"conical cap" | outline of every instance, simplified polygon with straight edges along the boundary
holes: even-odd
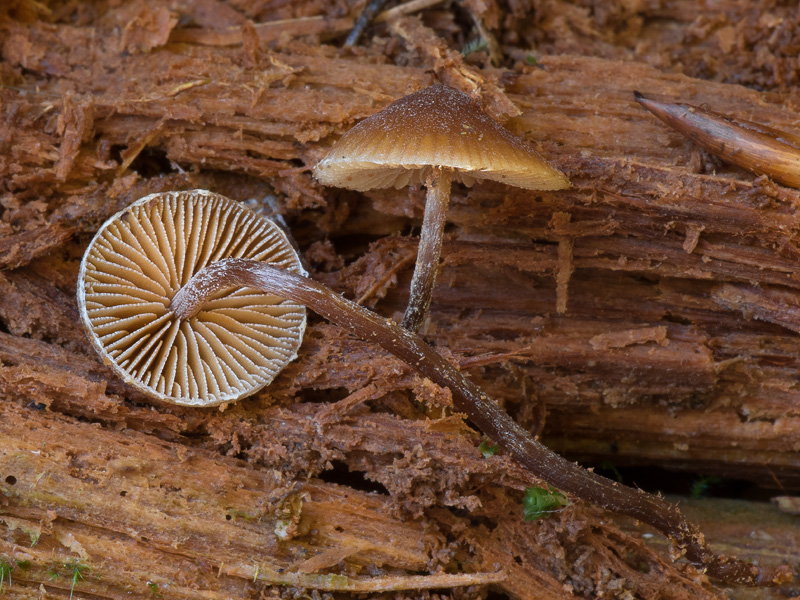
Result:
[[[498,124],[467,96],[461,92],[443,85],[435,85],[397,100],[382,111],[360,122],[346,133],[315,169],[315,176],[323,184],[363,191],[377,188],[402,187],[411,183],[422,183],[430,166],[454,168],[454,178],[468,184],[478,179],[489,179],[528,189],[561,189],[569,187],[569,180],[523,141]]]

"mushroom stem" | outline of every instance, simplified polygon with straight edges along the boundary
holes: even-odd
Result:
[[[427,316],[439,270],[439,266],[444,229],[450,196],[453,169],[438,167],[432,167],[426,180],[427,196],[421,231],[416,264],[411,283],[409,301],[402,323],[403,327],[415,333],[419,331]]]
[[[533,475],[575,497],[651,525],[667,535],[689,560],[703,567],[708,575],[725,582],[746,585],[774,585],[791,580],[793,573],[789,567],[758,567],[738,559],[712,553],[697,526],[688,523],[677,507],[661,498],[624,486],[586,470],[558,455],[537,441],[483,392],[416,334],[342,297],[318,282],[254,260],[230,258],[212,264],[199,271],[174,297],[170,307],[179,318],[186,319],[196,314],[207,299],[222,288],[244,286],[304,304],[327,319],[353,332],[366,341],[376,343],[437,384],[451,389],[455,409],[467,414],[472,423],[508,453]]]

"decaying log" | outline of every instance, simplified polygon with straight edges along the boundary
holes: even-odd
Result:
[[[756,2],[700,3],[678,0],[645,7],[609,2],[592,9],[566,2],[464,3],[491,32],[506,60],[501,69],[459,51],[463,35],[458,9],[445,4],[370,29],[362,47],[337,49],[359,10],[344,3],[152,2],[123,1],[102,7],[14,0],[0,11],[0,560],[13,561],[8,597],[69,594],[75,564],[88,566],[75,591],[99,597],[276,597],[295,587],[335,594],[397,590],[400,597],[484,597],[487,588],[515,597],[722,598],[699,572],[646,548],[631,527],[622,532],[594,508],[575,504],[547,520],[523,524],[519,511],[523,487],[538,484],[503,456],[482,457],[479,437],[450,407],[449,394],[337,327],[313,321],[297,360],[261,395],[221,411],[197,411],[154,403],[121,383],[94,355],[77,322],[73,297],[80,254],[103,220],[145,193],[205,187],[285,218],[314,277],[386,316],[400,317],[405,307],[423,198],[419,190],[355,193],[318,187],[308,172],[342,131],[395,99],[440,79],[467,92],[572,178],[572,190],[530,193],[492,183],[454,187],[442,268],[425,337],[550,447],[575,459],[661,467],[746,479],[788,494],[800,488],[800,411],[797,276],[800,193],[713,160],[640,108],[631,93],[713,107],[716,112],[790,131],[797,121],[797,58],[789,52],[797,11]],[[797,563],[797,556],[769,553],[770,540],[758,560]]]
[[[666,561],[610,526],[594,529],[591,512],[576,506],[555,518],[532,525],[521,535],[512,506],[516,504],[499,488],[486,496],[476,512],[486,524],[495,520],[494,532],[471,526],[470,519],[445,510],[439,518],[405,519],[393,516],[393,502],[389,495],[367,493],[317,480],[298,481],[279,470],[252,467],[240,461],[180,443],[165,442],[132,430],[114,431],[5,402],[0,421],[0,440],[3,449],[2,516],[5,531],[0,541],[0,556],[15,568],[5,593],[24,598],[43,582],[48,593],[67,592],[71,586],[70,564],[85,567],[75,590],[98,597],[189,597],[246,598],[275,584],[329,592],[375,592],[494,585],[520,597],[570,598],[570,588],[653,591],[671,598],[713,598],[718,596],[686,576],[679,576]],[[594,570],[602,568],[616,573],[599,587]],[[592,547],[604,548],[613,555],[592,554]],[[513,555],[504,550],[505,543],[514,544]],[[305,427],[313,426],[313,419],[305,418]],[[432,570],[430,575],[412,574]]]

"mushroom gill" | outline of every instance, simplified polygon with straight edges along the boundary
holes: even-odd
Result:
[[[204,190],[153,194],[139,200],[107,221],[92,240],[81,264],[78,286],[79,311],[95,348],[103,358],[127,383],[161,400],[190,406],[211,406],[240,399],[267,385],[284,366],[296,357],[305,327],[306,315],[303,305],[242,287],[219,290],[193,319],[178,320],[168,308],[175,293],[205,266],[226,258],[244,258],[266,262],[298,274],[305,274],[298,257],[282,230],[234,201]]]

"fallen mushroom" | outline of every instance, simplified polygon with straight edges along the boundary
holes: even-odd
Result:
[[[739,120],[687,104],[658,102],[647,98],[638,92],[634,92],[635,100],[668,125],[709,152],[728,162],[741,167],[757,175],[767,175],[779,183],[794,188],[800,188],[800,136],[744,120]]]
[[[175,295],[171,305],[178,319],[192,319],[219,290],[242,286],[286,298],[305,305],[331,321],[353,332],[364,340],[378,344],[432,381],[451,390],[455,408],[465,413],[478,428],[535,476],[575,497],[651,525],[667,535],[689,560],[703,567],[709,576],[726,582],[747,585],[775,585],[791,580],[793,573],[789,567],[756,566],[737,559],[712,553],[699,529],[685,520],[677,507],[658,497],[620,484],[586,470],[556,454],[537,441],[463,374],[414,333],[342,297],[320,283],[261,262],[232,258],[211,264],[200,271]]]
[[[306,324],[305,308],[298,303],[240,288],[219,291],[193,319],[176,319],[169,306],[175,293],[206,265],[230,257],[269,262],[295,273],[304,274],[297,255],[282,231],[269,220],[220,195],[201,190],[148,195],[106,221],[90,244],[81,263],[78,285],[78,306],[93,345],[107,363],[129,384],[161,400],[189,406],[211,406],[240,399],[267,385],[284,366],[296,357]]]
[[[423,183],[428,190],[416,264],[411,284],[409,303],[402,324],[411,331],[418,331],[426,318],[438,272],[443,233],[452,179],[470,185],[476,180],[488,179],[531,190],[551,190],[567,188],[571,183],[564,175],[548,164],[524,142],[494,121],[473,101],[461,92],[443,85],[434,85],[398,100],[380,112],[360,122],[346,133],[315,168],[314,174],[321,183],[360,191],[391,187],[400,188],[413,183]]]

